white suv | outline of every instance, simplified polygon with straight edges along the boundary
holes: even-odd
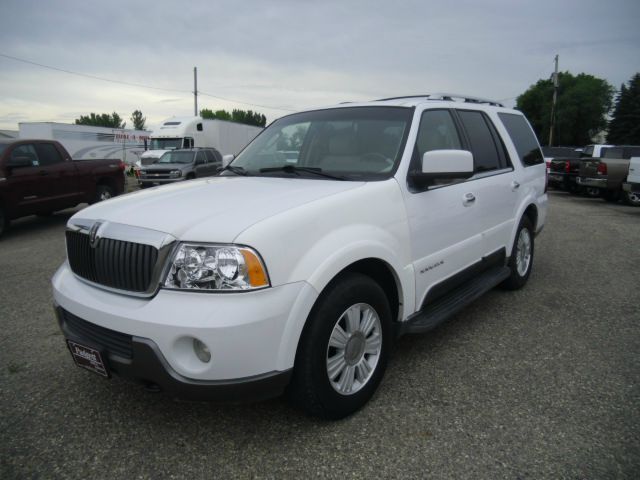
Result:
[[[487,100],[443,94],[388,99],[297,113],[275,120],[219,176],[135,193],[84,209],[68,220],[66,261],[52,278],[57,315],[74,360],[80,366],[107,377],[113,373],[138,380],[175,396],[233,400],[266,398],[287,391],[292,399],[312,414],[327,418],[342,418],[365,405],[381,381],[395,336],[428,331],[498,284],[514,289],[525,285],[531,271],[535,237],[545,223],[547,203],[543,157],[531,127],[521,113]]]

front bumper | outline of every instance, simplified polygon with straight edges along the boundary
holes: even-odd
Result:
[[[622,186],[623,191],[628,192],[640,192],[640,183],[624,182]]]
[[[249,399],[256,401],[275,397],[281,394],[289,383],[292,371],[274,372],[238,380],[216,381],[196,380],[185,377],[176,372],[168,363],[155,343],[151,339],[126,335],[104,329],[96,333],[97,329],[91,324],[71,314],[57,305],[55,311],[61,329],[66,339],[85,345],[89,345],[104,352],[109,372],[138,382],[153,390],[160,390],[170,395],[190,400],[239,401]],[[122,336],[129,340],[130,354],[122,354],[121,349],[112,346],[114,336],[123,343]]]
[[[268,390],[285,385],[294,362],[298,339],[306,318],[317,297],[317,292],[307,282],[299,282],[252,292],[224,293],[182,292],[161,289],[153,298],[139,298],[109,292],[87,284],[76,277],[65,263],[56,273],[53,279],[54,301],[59,309],[93,325],[132,337],[133,357],[124,361],[117,351],[110,351],[94,341],[87,342],[106,351],[106,356],[115,373],[158,385],[162,388],[178,394],[192,390],[202,390],[203,394],[187,393],[187,397],[219,397],[218,392],[205,392],[228,386],[241,390],[254,388],[240,384],[265,383]],[[211,360],[205,364],[199,360],[193,348],[194,337],[205,344],[211,353]],[[71,330],[62,319],[61,325],[65,335],[75,335]]]
[[[577,179],[577,183],[582,186],[588,187],[601,188],[607,188],[607,178],[579,177]]]

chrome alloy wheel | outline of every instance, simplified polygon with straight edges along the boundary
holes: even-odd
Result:
[[[531,234],[527,228],[522,228],[518,237],[516,249],[516,263],[517,271],[520,276],[525,276],[528,270],[531,260]]]
[[[348,308],[338,319],[331,333],[326,355],[326,368],[330,383],[334,390],[343,395],[352,395],[364,387],[371,378],[375,370],[379,360],[382,348],[382,334],[380,318],[375,310],[369,304],[359,303]]]
[[[109,199],[113,197],[112,196],[111,193],[107,190],[103,190],[100,194],[100,201],[104,201]]]

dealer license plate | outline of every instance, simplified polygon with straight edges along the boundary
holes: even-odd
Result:
[[[100,351],[90,347],[82,345],[70,340],[67,340],[68,345],[73,358],[76,365],[108,378],[110,375]]]

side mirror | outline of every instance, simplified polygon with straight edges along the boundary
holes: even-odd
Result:
[[[226,167],[228,165],[234,160],[235,156],[236,155],[230,154],[226,155],[225,154],[222,158],[222,168]]]
[[[413,180],[420,185],[427,186],[433,184],[435,180],[462,180],[470,178],[474,173],[473,156],[471,152],[463,150],[435,150],[427,152],[423,155],[421,172],[415,172],[411,174]]]
[[[23,156],[16,157],[11,157],[8,162],[7,166],[12,168],[29,167],[33,166],[33,161],[31,157]]]

